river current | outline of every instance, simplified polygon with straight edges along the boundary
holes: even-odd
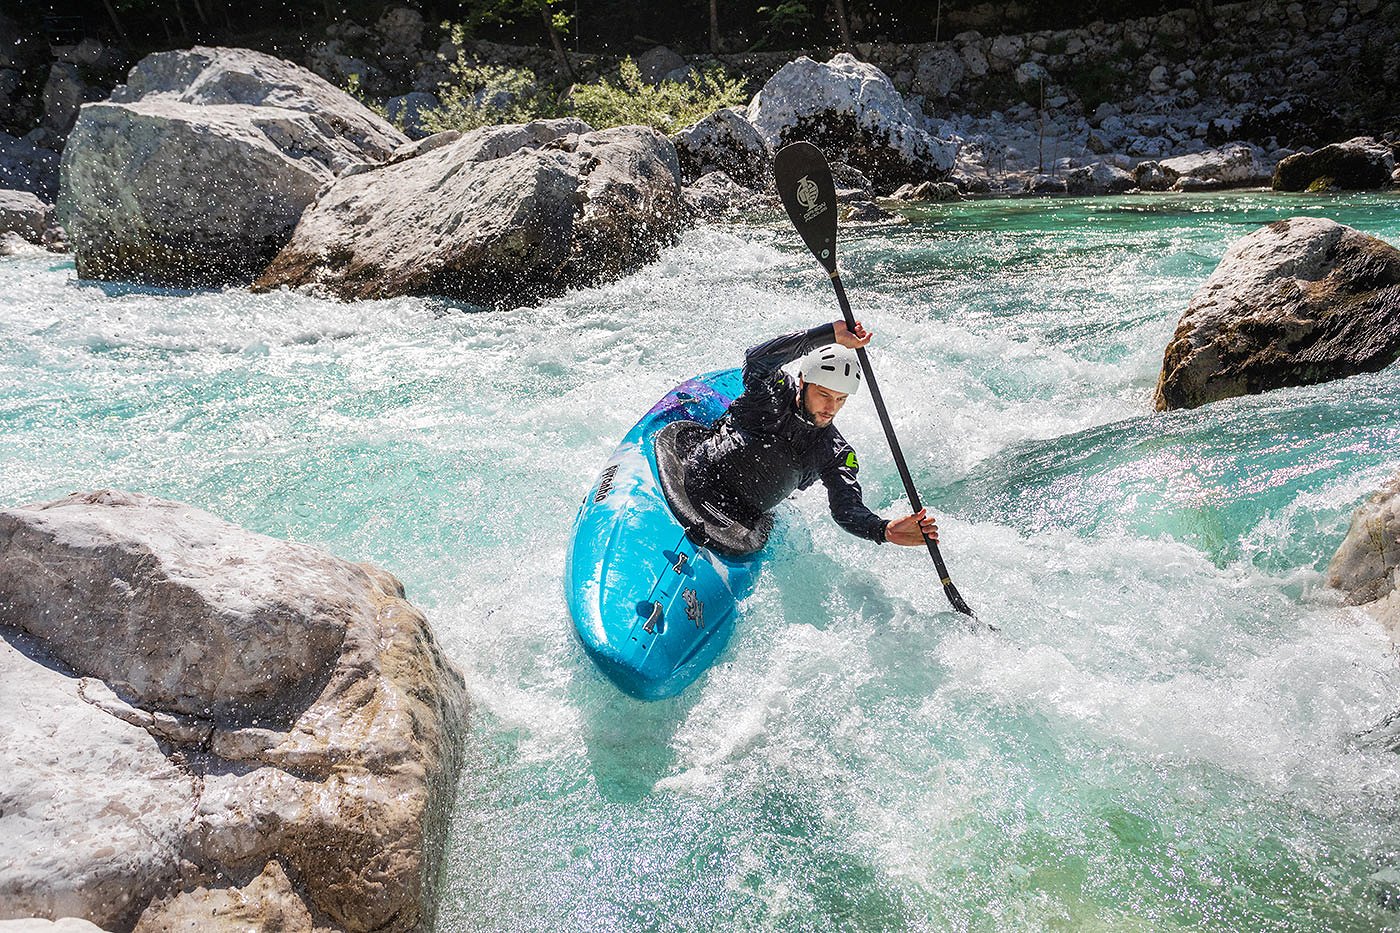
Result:
[[[623,698],[582,654],[565,611],[560,579],[573,514],[622,434],[670,386],[700,371],[739,365],[746,345],[839,316],[826,277],[778,216],[689,232],[658,261],[621,281],[532,307],[481,314],[448,301],[413,299],[341,304],[290,293],[174,292],[79,281],[67,257],[0,259],[0,505],[17,505],[98,486],[139,490],[192,503],[243,526],[381,565],[400,577],[467,678],[476,710],[439,892],[442,930],[764,929],[779,930],[1370,930],[1400,927],[1400,757],[1364,734],[1400,706],[1396,655],[1380,626],[1325,588],[1322,575],[1356,505],[1400,467],[1400,368],[1163,415],[1151,411],[1151,391],[1177,317],[1232,241],[1274,218],[1324,215],[1400,244],[1400,200],[1392,195],[1313,197],[1235,194],[973,202],[911,210],[909,223],[842,230],[842,270],[857,315],[877,334],[870,352],[918,486],[939,518],[945,556],[962,594],[1000,633],[976,633],[949,609],[924,551],[853,540],[829,521],[820,489],[799,495],[731,644],[714,669],[677,699],[646,705]],[[867,502],[886,516],[901,513],[901,489],[867,396],[857,396],[837,420],[860,454]]]

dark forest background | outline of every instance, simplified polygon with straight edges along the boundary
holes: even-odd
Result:
[[[387,7],[414,7],[434,26],[444,21],[466,24],[472,37],[519,45],[549,45],[552,27],[569,50],[622,54],[665,43],[681,53],[771,51],[885,41],[914,43],[950,38],[970,28],[988,34],[1081,26],[1096,20],[1118,21],[1203,3],[1164,3],[1145,0],[1047,0],[1040,2],[976,2],[969,0],[767,0],[474,0],[468,3],[424,0],[315,0],[252,3],[241,0],[13,0],[5,5],[24,33],[57,46],[89,36],[139,52],[203,43],[240,44],[291,51],[304,42],[315,41],[329,24],[346,19],[372,24]]]

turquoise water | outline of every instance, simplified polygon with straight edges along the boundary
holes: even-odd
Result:
[[[692,373],[736,364],[748,343],[836,316],[828,283],[780,222],[691,231],[658,262],[621,282],[534,307],[486,315],[423,299],[341,305],[287,293],[164,292],[81,283],[63,258],[0,260],[0,503],[17,504],[99,486],[137,489],[194,503],[242,525],[380,564],[400,576],[468,678],[477,710],[442,885],[443,929],[1371,930],[1400,927],[1400,759],[1357,737],[1399,705],[1395,656],[1382,630],[1322,587],[1322,573],[1356,504],[1400,466],[1400,369],[1166,415],[1150,412],[1151,389],[1176,318],[1232,240],[1270,219],[1304,213],[1331,217],[1400,244],[1400,199],[1375,194],[1323,199],[1237,194],[967,203],[919,210],[906,225],[845,231],[842,267],[857,313],[877,333],[872,355],[918,484],[940,515],[945,554],[962,593],[1002,634],[974,634],[949,610],[923,552],[856,542],[827,520],[819,491],[802,497],[721,664],[679,699],[647,706],[624,699],[592,669],[572,636],[559,585],[572,514],[620,436],[671,385]],[[839,420],[861,455],[868,502],[893,515],[901,492],[867,398],[857,398]]]

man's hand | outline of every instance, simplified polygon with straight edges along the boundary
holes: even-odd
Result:
[[[924,544],[925,536],[934,541],[938,541],[938,530],[934,519],[927,516],[927,509],[922,509],[918,512],[889,522],[886,528],[886,540],[891,543],[907,546],[918,546]]]
[[[863,347],[869,343],[873,337],[873,333],[866,330],[861,321],[856,321],[854,332],[846,325],[845,320],[834,322],[834,334],[836,343],[846,348],[853,349]]]

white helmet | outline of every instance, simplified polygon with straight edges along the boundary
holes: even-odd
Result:
[[[799,371],[804,382],[821,386],[845,394],[855,394],[859,389],[861,382],[861,371],[855,351],[833,343],[813,351],[802,358]]]

